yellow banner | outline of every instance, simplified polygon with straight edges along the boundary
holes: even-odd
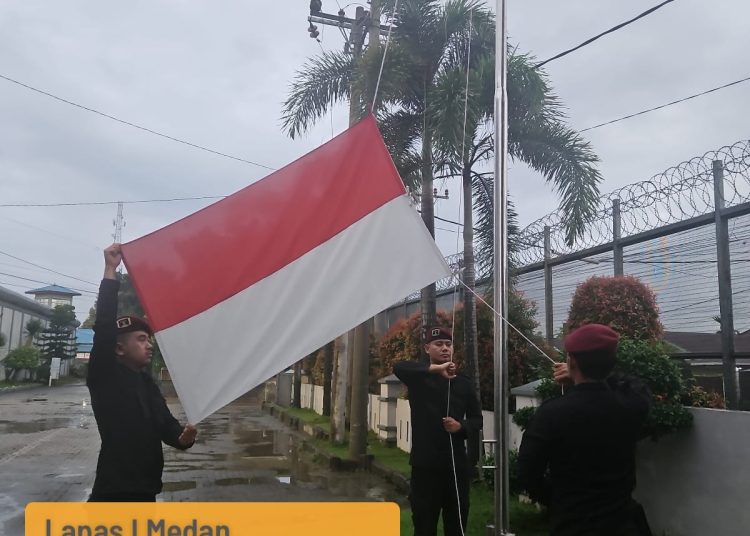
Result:
[[[284,536],[301,535],[308,536],[399,536],[399,505],[392,503],[187,503],[29,503],[26,508],[25,527],[27,536]]]

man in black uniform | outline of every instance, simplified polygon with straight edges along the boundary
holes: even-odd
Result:
[[[436,536],[438,519],[442,510],[444,534],[448,536],[461,536],[465,530],[469,511],[469,472],[465,441],[471,434],[476,434],[482,427],[482,414],[472,381],[467,376],[456,373],[456,367],[452,360],[453,353],[452,336],[445,328],[435,327],[427,330],[424,349],[430,361],[401,361],[394,365],[394,374],[407,386],[411,411],[412,443],[410,462],[412,467],[410,497],[415,536]]]
[[[642,509],[631,497],[635,484],[635,447],[650,406],[651,395],[643,383],[635,379],[611,376],[615,364],[619,335],[606,325],[588,324],[573,331],[565,340],[568,362],[555,365],[555,381],[569,386],[563,396],[546,402],[539,407],[523,437],[519,453],[519,479],[531,498],[549,507],[552,536],[624,536],[651,535]]]
[[[114,244],[104,251],[105,270],[97,301],[94,342],[90,357],[87,383],[101,440],[95,483],[89,502],[153,502],[162,487],[163,455],[161,441],[182,450],[193,446],[197,431],[195,427],[188,425],[184,429],[171,414],[156,384],[144,369],[150,362],[152,354],[151,327],[143,320],[132,315],[116,319],[119,282],[116,271],[122,259],[119,244]]]

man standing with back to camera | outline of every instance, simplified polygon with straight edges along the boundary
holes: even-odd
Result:
[[[572,331],[564,341],[568,362],[556,364],[554,375],[556,382],[567,386],[564,396],[547,401],[538,408],[523,437],[519,452],[519,477],[522,487],[528,491],[531,498],[549,508],[552,536],[651,536],[643,508],[631,498],[636,483],[635,448],[650,406],[651,395],[647,387],[636,379],[611,374],[615,366],[619,335],[607,325],[588,324]]]
[[[152,329],[146,321],[134,316],[116,317],[118,299],[119,281],[116,271],[122,260],[120,244],[113,244],[104,251],[105,269],[97,300],[94,341],[90,357],[87,381],[101,442],[95,481],[89,502],[154,502],[156,494],[161,493],[163,462],[162,442],[181,450],[189,449],[193,444],[198,430],[190,424],[183,428],[170,412],[157,386],[146,369],[152,358]]]

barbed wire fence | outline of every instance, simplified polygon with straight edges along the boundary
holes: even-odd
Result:
[[[527,226],[513,240],[520,244],[513,262],[516,268],[515,288],[536,306],[539,328],[549,340],[560,334],[576,287],[591,276],[624,274],[638,277],[654,290],[665,329],[673,333],[710,334],[716,339],[728,324],[733,332],[745,333],[750,341],[750,140],[744,140],[686,161],[646,180],[623,187],[600,197],[598,208],[581,235],[571,245],[566,241],[564,214],[555,211]],[[453,277],[437,282],[438,295],[443,295],[446,303],[455,283]],[[723,336],[721,346],[724,362],[728,356],[734,369],[734,343]],[[418,311],[419,292],[404,300],[402,315]],[[461,254],[445,258],[454,273],[463,268]],[[737,385],[727,387],[729,366],[725,366],[725,389],[730,400]],[[716,200],[717,185],[723,190],[723,203]],[[719,277],[730,270],[731,278]],[[733,313],[726,315],[727,305]],[[545,248],[545,234],[549,237]],[[726,316],[734,317],[727,323]]]

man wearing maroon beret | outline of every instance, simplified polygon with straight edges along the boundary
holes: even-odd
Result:
[[[452,334],[442,326],[426,329],[424,350],[430,361],[400,361],[393,366],[394,374],[407,386],[411,411],[412,446],[410,455],[411,475],[409,497],[415,536],[435,536],[437,531],[438,520],[442,512],[444,536],[461,536],[465,533],[469,509],[469,469],[465,441],[482,428],[482,414],[472,381],[465,375],[458,373],[452,359],[453,353]]]
[[[555,380],[566,387],[564,395],[546,402],[539,407],[523,437],[519,453],[519,480],[531,498],[549,507],[552,536],[646,536],[651,534],[642,509],[632,498],[635,482],[635,444],[641,437],[642,426],[650,407],[650,393],[643,383],[635,379],[611,375],[615,365],[619,335],[607,325],[587,324],[571,332],[564,341],[568,362],[555,365]]]
[[[99,291],[94,328],[95,336],[90,358],[87,380],[91,401],[101,440],[95,480],[89,502],[153,502],[162,487],[163,454],[161,442],[182,450],[189,448],[193,445],[197,432],[195,427],[189,425],[183,428],[170,412],[158,387],[145,369],[152,357],[152,329],[146,321],[134,316],[116,318],[119,283],[116,270],[122,260],[119,244],[114,244],[105,250],[105,272]]]

